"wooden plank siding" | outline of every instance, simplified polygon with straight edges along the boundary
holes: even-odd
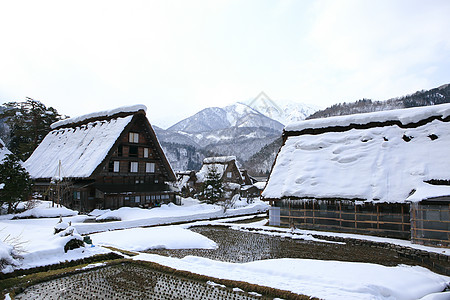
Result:
[[[280,207],[280,222],[281,226],[293,226],[304,229],[313,229],[360,233],[397,238],[409,239],[410,233],[410,226],[409,204],[392,204],[360,205],[350,201],[322,201],[318,202],[311,200],[285,200],[283,201],[275,201],[274,206]]]

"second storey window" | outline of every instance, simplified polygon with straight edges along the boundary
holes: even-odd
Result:
[[[149,156],[149,148],[144,148],[143,156],[144,158],[148,158]]]
[[[146,163],[146,173],[154,173],[155,171],[155,163]]]
[[[129,149],[129,157],[138,157],[138,147],[136,146],[130,146]]]
[[[138,172],[138,162],[130,162],[130,172]]]
[[[139,143],[139,133],[129,132],[129,142],[132,143]]]
[[[232,178],[232,172],[227,172],[227,178]]]
[[[113,172],[119,172],[120,168],[120,162],[118,161],[114,161],[113,166]]]

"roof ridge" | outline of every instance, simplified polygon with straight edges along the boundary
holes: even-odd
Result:
[[[100,111],[87,114],[79,116],[58,121],[52,124],[51,125],[51,129],[57,129],[69,125],[72,127],[75,125],[79,125],[90,122],[110,119],[116,117],[123,117],[134,114],[140,111],[146,112],[147,108],[145,105],[139,104],[138,105],[124,106],[110,110]]]

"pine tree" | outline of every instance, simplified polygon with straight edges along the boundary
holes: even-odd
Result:
[[[203,186],[203,189],[201,193],[202,198],[208,203],[215,203],[222,198],[224,191],[223,184],[221,180],[221,176],[217,169],[216,165],[212,165],[208,167],[208,172],[206,176],[206,180]]]
[[[26,160],[47,134],[51,130],[50,125],[55,122],[61,119],[61,115],[52,107],[47,108],[44,104],[28,97],[25,102],[9,102],[4,104],[5,108],[3,112],[0,115],[0,119],[6,118],[5,122],[8,126],[10,131],[10,135],[8,147],[10,151],[16,154],[21,160]]]
[[[8,213],[13,213],[19,202],[27,200],[31,190],[31,180],[30,176],[26,170],[21,164],[20,160],[13,154],[7,154],[0,164],[0,202],[2,206],[6,203],[8,206]]]

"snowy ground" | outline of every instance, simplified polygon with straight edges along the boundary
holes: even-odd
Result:
[[[224,214],[222,206],[202,204],[193,199],[184,199],[182,207],[170,204],[151,209],[145,209],[124,207],[113,211],[94,211],[95,217],[80,215],[76,212],[63,207],[57,208],[51,206],[49,202],[43,201],[34,208],[17,215],[5,215],[0,217],[0,241],[5,241],[18,246],[22,258],[19,268],[29,268],[87,257],[97,254],[110,252],[111,251],[96,244],[105,245],[132,251],[159,248],[177,249],[182,248],[215,248],[215,242],[181,227],[166,226],[159,228],[139,228],[137,227],[177,223],[205,219],[247,214],[262,212],[267,210],[268,205],[260,201],[244,206],[242,202],[237,204],[238,208],[228,210]],[[72,225],[79,234],[99,233],[91,236],[96,247],[92,247],[64,252],[64,246],[68,239],[54,235],[54,228],[60,220],[59,215],[63,215],[63,221]],[[99,223],[84,223],[88,218],[102,220],[113,218],[120,221],[115,221]],[[22,217],[41,217],[28,219],[12,219],[17,216]],[[7,254],[0,250],[0,258],[6,258]],[[109,231],[119,229],[128,229],[111,232]]]
[[[226,214],[217,206],[201,204],[191,199],[186,199],[184,206],[167,205],[149,210],[133,208],[124,208],[114,211],[95,211],[92,216],[78,215],[63,218],[64,222],[69,222],[81,233],[89,233],[95,246],[63,252],[64,240],[60,237],[53,234],[59,218],[24,219],[12,220],[12,216],[4,217],[0,220],[0,240],[17,236],[21,242],[22,252],[21,268],[27,268],[90,256],[111,251],[102,246],[108,246],[133,251],[140,251],[151,248],[183,249],[190,248],[214,249],[217,243],[188,229],[192,226],[201,225],[220,225],[227,221],[244,219],[248,217],[238,217],[225,220],[201,221],[196,220],[221,217],[262,211],[268,207],[259,202],[235,209],[228,210]],[[419,266],[407,266],[387,267],[374,264],[300,259],[278,259],[258,261],[247,263],[229,263],[191,256],[181,259],[149,254],[140,254],[132,259],[151,261],[174,268],[223,279],[239,280],[327,299],[417,299],[429,295],[427,299],[450,299],[449,295],[442,293],[431,295],[442,291],[450,281],[449,277],[439,275]],[[426,250],[450,255],[449,249],[436,248],[413,245],[406,241],[366,236],[284,229],[264,226],[266,221],[247,224],[228,224],[231,228],[240,230],[259,229],[259,233],[310,240],[315,240],[310,234],[337,235],[351,238],[366,239],[416,247]],[[122,220],[102,223],[82,223],[89,218],[105,219],[112,218]],[[139,228],[143,226],[169,224],[175,222],[191,222],[178,225],[158,226],[147,228]],[[45,215],[45,211],[38,210],[37,214]]]
[[[436,274],[424,268],[415,266],[407,266],[387,267],[374,264],[300,259],[274,259],[258,261],[247,263],[232,263],[216,261],[201,257],[189,256],[181,259],[150,254],[140,254],[132,259],[150,261],[177,269],[213,277],[247,282],[313,296],[326,299],[418,299],[431,293],[444,290],[450,278]]]

